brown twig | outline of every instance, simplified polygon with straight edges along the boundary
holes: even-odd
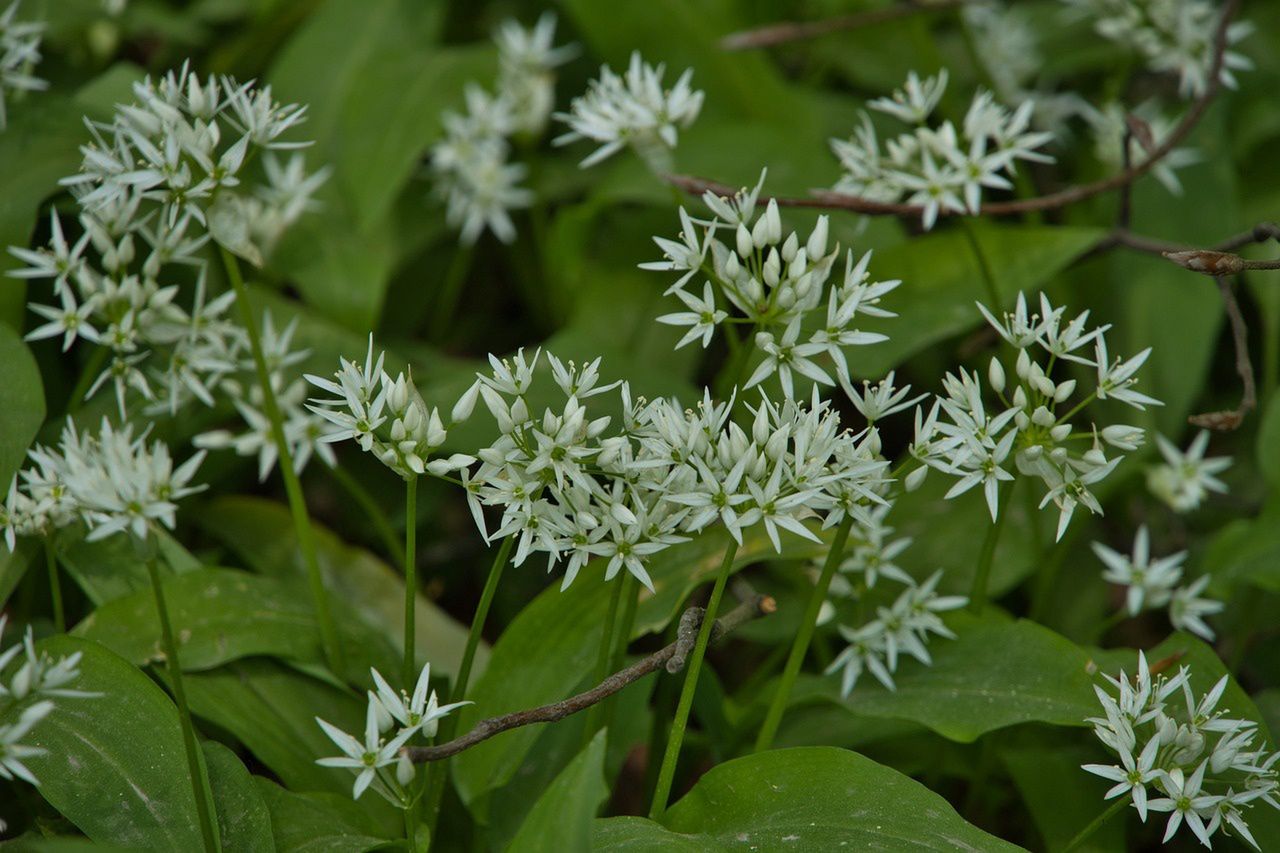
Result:
[[[1126,187],[1148,172],[1185,140],[1201,119],[1222,87],[1221,73],[1228,44],[1228,28],[1239,6],[1239,0],[1227,0],[1214,36],[1212,58],[1205,90],[1192,104],[1172,132],[1141,161],[1107,178],[1031,198],[987,203],[980,207],[978,215],[1014,215],[1058,209],[1103,193]],[[773,200],[781,206],[847,210],[868,215],[922,216],[924,206],[894,202],[881,202],[853,195],[823,190],[802,198],[773,196]],[[692,176],[669,174],[664,177],[669,183],[686,192],[699,195],[708,190],[722,196],[731,196],[735,189],[725,184]],[[938,216],[961,215],[960,211],[942,210]]]
[[[1235,409],[1197,414],[1188,417],[1188,422],[1196,426],[1222,431],[1229,431],[1238,429],[1246,414],[1256,408],[1257,402],[1254,368],[1248,350],[1247,327],[1230,281],[1224,276],[1215,276],[1215,281],[1219,289],[1230,324],[1235,350],[1236,370],[1242,381],[1243,389],[1241,401]]]
[[[504,731],[532,724],[555,722],[598,703],[665,665],[669,672],[679,672],[701,626],[702,608],[691,608],[682,615],[676,641],[629,666],[611,675],[594,688],[559,702],[480,721],[469,732],[443,744],[432,746],[407,748],[406,752],[413,763],[425,763],[450,757]],[[777,611],[776,601],[768,595],[755,595],[715,622],[712,640],[729,633],[749,621]]]
[[[749,50],[816,38],[824,35],[866,27],[895,20],[918,13],[947,10],[964,5],[972,0],[936,0],[932,3],[919,0],[908,0],[897,5],[815,21],[783,21],[726,35],[720,41],[720,47],[727,51]]]

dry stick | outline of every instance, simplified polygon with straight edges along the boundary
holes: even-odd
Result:
[[[1140,162],[1109,177],[1086,184],[1075,185],[1056,192],[1030,198],[982,204],[977,215],[1011,215],[1058,209],[1100,194],[1125,187],[1147,173],[1174,149],[1182,143],[1199,122],[1221,89],[1221,75],[1227,44],[1227,31],[1239,5],[1239,0],[1229,0],[1223,7],[1221,19],[1214,35],[1212,59],[1205,91],[1190,107],[1174,130]],[[808,197],[771,197],[780,206],[847,210],[868,215],[922,216],[924,206],[903,203],[881,202],[858,196],[830,191],[815,191]],[[723,183],[685,175],[667,174],[665,180],[688,193],[699,195],[709,190],[719,195],[732,196],[736,189]],[[963,215],[961,212],[943,210],[939,216]]]
[[[921,12],[943,11],[964,5],[972,0],[936,0],[932,2],[920,2],[916,0],[909,0],[898,5],[821,20],[804,22],[790,21],[779,22],[729,34],[720,40],[721,50],[732,51],[755,49],[786,43],[811,39],[833,33],[851,30],[892,21]]]
[[[681,669],[694,646],[701,623],[701,608],[689,608],[682,617],[677,640],[669,645],[628,667],[609,676],[594,688],[559,702],[480,721],[470,732],[440,745],[408,748],[404,751],[414,763],[425,763],[448,758],[504,731],[532,724],[555,722],[594,705],[665,665],[668,672],[675,673]],[[759,595],[744,602],[717,621],[713,628],[713,640],[726,635],[749,621],[777,611],[776,601],[768,595]]]

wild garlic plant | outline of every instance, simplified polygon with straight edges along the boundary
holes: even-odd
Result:
[[[1156,101],[1148,100],[1129,110],[1118,102],[1109,102],[1098,108],[1086,105],[1080,112],[1092,131],[1094,142],[1094,152],[1099,161],[1117,171],[1124,167],[1124,147],[1129,130],[1129,122],[1135,118],[1143,124],[1149,133],[1151,144],[1158,146],[1163,144],[1174,129],[1176,123],[1164,114]],[[1152,175],[1173,195],[1182,195],[1182,187],[1176,171],[1204,161],[1201,153],[1196,149],[1180,145],[1160,159],[1152,169]],[[1140,157],[1142,150],[1141,143],[1131,142],[1130,160]]]
[[[1212,847],[1211,839],[1219,830],[1261,850],[1249,829],[1246,816],[1252,808],[1263,805],[1280,809],[1280,785],[1277,781],[1279,752],[1266,750],[1265,736],[1253,721],[1228,716],[1230,709],[1218,708],[1230,679],[1225,674],[1201,697],[1190,686],[1191,671],[1183,665],[1173,677],[1155,674],[1140,651],[1136,675],[1104,676],[1111,689],[1094,686],[1104,715],[1089,719],[1099,740],[1119,758],[1119,764],[1085,764],[1082,769],[1116,783],[1105,796],[1115,800],[1111,814],[1131,804],[1145,824],[1151,812],[1169,815],[1162,842],[1168,843],[1183,825],[1206,847]]]
[[[1136,534],[1131,554],[1123,554],[1099,542],[1090,543],[1093,551],[1105,567],[1102,577],[1105,581],[1125,587],[1125,604],[1114,618],[1133,617],[1146,610],[1168,608],[1168,619],[1175,629],[1189,631],[1211,642],[1216,638],[1214,632],[1204,620],[1205,616],[1221,612],[1226,604],[1201,596],[1212,578],[1206,573],[1188,584],[1181,584],[1187,551],[1181,551],[1165,557],[1151,559],[1150,536],[1146,525],[1140,525]]]
[[[27,93],[47,89],[48,83],[33,73],[42,58],[41,47],[45,25],[41,22],[21,20],[17,18],[21,0],[13,0],[0,16],[0,132],[4,131],[7,125],[6,99],[17,101]]]
[[[1097,34],[1132,51],[1154,72],[1177,74],[1180,94],[1187,99],[1202,95],[1208,83],[1213,54],[1213,38],[1220,19],[1220,6],[1208,0],[1062,0],[1072,17],[1090,22]],[[1252,60],[1236,51],[1226,50],[1219,78],[1224,86],[1236,88],[1235,72],[1253,68]],[[1234,21],[1227,27],[1226,36],[1228,45],[1235,46],[1255,31],[1253,25],[1245,21]]]
[[[917,410],[915,436],[909,454],[922,465],[907,475],[907,487],[917,487],[931,469],[958,479],[946,496],[951,498],[980,485],[994,523],[999,518],[1001,485],[1017,478],[1039,479],[1045,488],[1039,507],[1053,503],[1059,511],[1056,539],[1061,539],[1078,506],[1100,515],[1103,509],[1089,488],[1112,472],[1125,453],[1142,445],[1146,431],[1126,424],[1113,424],[1099,429],[1096,423],[1074,420],[1096,400],[1113,400],[1140,410],[1160,402],[1136,390],[1137,373],[1150,354],[1150,347],[1127,359],[1110,357],[1105,335],[1110,325],[1088,328],[1088,310],[1067,321],[1064,306],[1054,307],[1045,295],[1040,295],[1039,312],[1029,309],[1025,295],[1019,294],[1015,310],[998,318],[981,303],[977,306],[997,334],[1017,352],[1011,372],[999,355],[991,358],[986,380],[995,401],[989,404],[980,375],[963,369],[943,377],[945,394],[936,398],[926,414],[923,408]],[[1067,374],[1072,364],[1089,371],[1088,385]]]
[[[1176,512],[1185,513],[1197,509],[1211,493],[1227,493],[1227,486],[1217,476],[1232,465],[1231,457],[1205,457],[1209,441],[1209,432],[1201,430],[1184,452],[1163,436],[1156,434],[1156,443],[1163,461],[1147,468],[1146,482],[1149,491]]]
[[[794,230],[784,237],[778,204],[771,199],[757,217],[758,200],[766,174],[752,190],[743,189],[728,199],[709,191],[701,198],[713,215],[709,220],[695,220],[682,207],[679,212],[682,230],[677,240],[654,237],[665,260],[640,264],[642,269],[679,272],[680,276],[665,294],[677,296],[686,310],[659,316],[659,323],[690,328],[676,345],[678,349],[698,339],[706,350],[716,331],[721,329],[737,358],[731,377],[734,385],[741,383],[753,346],[764,356],[741,387],[748,390],[776,374],[785,398],[796,397],[795,374],[824,386],[852,387],[848,350],[886,340],[885,334],[863,331],[856,324],[867,317],[888,318],[896,316],[879,303],[901,283],[897,280],[873,281],[868,271],[870,251],[855,260],[852,251],[847,254],[843,274],[833,279],[832,271],[840,256],[840,246],[828,246],[829,219],[821,215],[804,243]],[[749,326],[748,338],[740,339],[734,325]],[[720,238],[732,231],[732,245]]]
[[[596,150],[581,161],[580,166],[586,168],[603,161],[625,147],[630,147],[652,172],[659,175],[670,171],[673,151],[678,143],[679,130],[688,128],[697,119],[705,94],[692,88],[693,69],[687,69],[670,89],[663,87],[665,64],[649,65],[638,51],[632,53],[627,70],[620,76],[607,65],[602,66],[598,77],[590,82],[587,92],[573,99],[568,112],[556,113],[554,117],[568,126],[568,131],[555,138],[554,145],[566,145],[583,139],[600,144]]]
[[[930,122],[947,88],[948,72],[944,69],[936,76],[921,78],[912,71],[903,88],[886,97],[869,102],[867,106],[910,126],[911,130],[885,142],[883,150],[870,116],[864,112],[852,138],[830,140],[843,172],[834,190],[881,202],[905,202],[923,206],[923,228],[931,230],[941,213],[978,213],[985,189],[1011,190],[1017,161],[1052,162],[1053,158],[1040,150],[1054,138],[1051,133],[1030,129],[1035,102],[1028,98],[1012,111],[998,103],[990,91],[977,90],[959,128],[949,119],[934,124]]]
[[[525,164],[511,161],[513,139],[526,145],[535,142],[542,135],[554,104],[555,69],[576,54],[576,45],[554,46],[555,16],[545,12],[534,27],[526,29],[513,20],[504,21],[493,35],[499,54],[499,74],[496,93],[491,94],[474,82],[466,87],[466,113],[446,112],[443,117],[444,137],[431,149],[430,162],[436,194],[445,201],[447,222],[459,230],[462,244],[472,245],[487,228],[502,242],[511,243],[517,234],[509,211],[530,206],[534,194],[520,184],[529,172]]]

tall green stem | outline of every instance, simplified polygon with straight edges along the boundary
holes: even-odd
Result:
[[[445,277],[440,287],[438,299],[429,329],[432,339],[439,342],[452,326],[461,294],[461,289],[470,271],[474,253],[474,246],[459,246],[446,269]]]
[[[1128,797],[1119,797],[1112,804],[1085,827],[1061,849],[1060,853],[1068,853],[1077,849],[1102,827],[1109,820],[1121,811],[1129,802]]]
[[[634,626],[640,591],[638,581],[628,572],[622,577],[623,589],[621,593],[623,600],[623,609],[618,629],[615,633],[616,640],[607,670],[607,674],[619,671],[624,660]],[[603,706],[602,726],[611,728],[617,693],[604,699]]]
[[[416,533],[417,513],[416,508],[417,476],[412,476],[406,482],[404,568],[405,575],[404,658],[402,683],[405,690],[409,690],[416,679],[417,671],[415,658],[416,640],[416,614],[415,610],[417,589],[416,572]]]
[[[155,599],[162,635],[162,640],[174,696],[179,712],[185,751],[200,825],[206,853],[213,853],[221,850],[220,841],[214,818],[198,744],[187,701],[179,658],[160,579],[156,557],[152,555],[146,561]]]
[[[661,766],[649,816],[656,821],[665,811],[672,787],[677,762],[682,745],[700,672],[721,599],[737,552],[737,541],[730,539],[727,545],[722,563],[705,610],[693,650],[687,664],[686,675]]]
[[[591,684],[595,685],[603,681],[610,671],[609,667],[613,656],[614,637],[620,603],[623,593],[623,580],[631,574],[625,571],[622,578],[618,578],[611,591],[602,630],[601,642],[598,648],[596,665]],[[590,743],[600,723],[603,712],[603,703],[596,703],[588,709],[583,736],[583,747]]]
[[[514,536],[507,536],[502,542],[491,566],[488,577],[470,627],[467,641],[450,698],[451,702],[462,701],[466,693],[475,655],[481,639],[484,625],[502,575],[514,543]],[[448,760],[431,762],[427,768],[428,828],[434,834],[447,776]],[[442,742],[450,739],[456,730],[458,715],[447,716],[441,723],[437,739]]]
[[[1001,485],[998,490],[996,516],[983,541],[970,595],[970,609],[976,613],[981,612],[986,605],[989,580],[995,552],[1008,512],[1008,494],[1010,490],[1007,486]]]
[[[853,521],[852,515],[847,515],[838,527],[820,573],[819,579],[811,594],[797,634],[794,640],[776,691],[755,742],[755,751],[760,752],[770,748],[780,724],[797,677],[813,636],[822,604],[825,600],[835,571],[842,561]]]
[[[273,440],[277,447],[278,465],[284,484],[299,546],[304,561],[326,658],[331,669],[340,676],[346,671],[335,622],[332,616],[318,561],[310,523],[300,482],[294,469],[292,455],[285,436],[282,414],[270,379],[270,373],[262,345],[259,325],[250,303],[248,290],[242,277],[237,259],[225,248],[220,247],[221,257],[234,290],[249,341],[263,398],[263,410],[270,422]]]
[[[49,534],[44,539],[44,547],[48,577],[49,581],[55,627],[59,633],[63,633],[67,630],[63,600],[53,536]]]

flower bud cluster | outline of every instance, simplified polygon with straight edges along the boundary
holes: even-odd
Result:
[[[1219,829],[1260,849],[1244,818],[1248,810],[1261,803],[1280,809],[1280,791],[1276,767],[1280,752],[1267,752],[1264,736],[1253,721],[1228,717],[1227,710],[1217,708],[1230,679],[1225,674],[1203,697],[1197,697],[1189,684],[1190,671],[1182,666],[1173,678],[1153,675],[1141,651],[1135,678],[1104,676],[1116,693],[1094,686],[1105,716],[1087,719],[1099,740],[1121,760],[1119,765],[1085,764],[1082,769],[1116,783],[1105,795],[1106,799],[1128,797],[1144,823],[1150,812],[1170,813],[1163,841],[1167,843],[1184,823],[1201,843],[1211,847],[1211,838]]]
[[[709,191],[702,198],[714,216],[709,220],[694,220],[681,208],[682,231],[677,241],[654,237],[665,259],[639,265],[644,269],[681,272],[680,278],[666,292],[682,301],[687,311],[662,315],[658,322],[690,328],[677,345],[677,349],[697,339],[707,348],[715,331],[725,324],[750,324],[754,330],[754,344],[765,356],[743,386],[748,389],[777,374],[786,398],[795,397],[794,373],[821,385],[851,387],[846,349],[887,340],[883,334],[861,331],[856,324],[859,318],[897,316],[880,306],[881,299],[901,283],[897,280],[873,281],[868,272],[870,252],[855,261],[851,251],[847,254],[843,274],[832,279],[832,270],[840,255],[839,245],[829,246],[829,220],[822,215],[805,241],[794,231],[785,235],[777,202],[771,199],[756,216],[764,173],[755,188],[724,199]],[[706,274],[701,296],[684,290],[692,278]]]
[[[512,147],[508,137],[538,138],[543,132],[554,101],[554,70],[577,52],[573,45],[554,47],[555,16],[546,12],[532,29],[525,29],[513,20],[506,20],[493,35],[499,51],[499,75],[496,94],[491,95],[476,83],[467,84],[465,114],[446,112],[443,117],[445,136],[431,150],[431,166],[436,192],[445,202],[447,222],[459,229],[463,244],[473,243],[486,228],[504,243],[515,239],[515,228],[508,211],[528,207],[534,197],[529,189],[518,186],[528,172],[524,164],[509,161]]]
[[[851,551],[839,566],[829,589],[835,602],[828,601],[822,622],[840,616],[839,633],[849,644],[825,670],[829,674],[840,671],[842,696],[848,697],[864,670],[869,672],[889,690],[897,689],[893,679],[902,653],[909,655],[925,665],[933,663],[927,648],[930,634],[954,639],[955,635],[937,614],[964,606],[969,601],[966,597],[938,595],[936,589],[942,575],[939,570],[921,584],[893,562],[910,544],[911,538],[888,539],[894,530],[883,523],[893,504],[884,503],[875,506],[857,519],[850,536]],[[861,610],[874,591],[879,577],[906,586],[887,606],[876,606],[875,617],[855,629],[843,623],[843,618],[850,609],[847,602],[858,601]]]
[[[1015,311],[998,320],[985,306],[977,305],[985,318],[1017,354],[1011,371],[997,355],[990,362],[986,380],[998,403],[989,412],[980,375],[962,369],[943,378],[945,396],[938,396],[927,414],[917,409],[915,438],[910,453],[924,465],[907,476],[908,489],[919,485],[930,467],[959,479],[947,494],[949,499],[981,484],[993,519],[997,517],[999,484],[1015,480],[1016,473],[1041,479],[1046,490],[1040,507],[1052,502],[1060,511],[1056,537],[1060,539],[1078,505],[1100,515],[1102,508],[1088,487],[1108,476],[1126,452],[1141,446],[1146,435],[1141,428],[1118,423],[1099,429],[1096,424],[1078,425],[1072,420],[1093,401],[1112,399],[1140,410],[1160,402],[1135,390],[1138,371],[1149,355],[1149,348],[1126,360],[1109,358],[1105,335],[1109,325],[1088,329],[1088,310],[1067,322],[1062,306],[1055,308],[1042,293],[1039,314],[1029,314],[1025,296],[1019,293]],[[1088,394],[1078,379],[1062,375],[1069,363],[1092,369],[1093,377]],[[1092,357],[1080,352],[1091,347]]]
[[[1189,584],[1180,585],[1187,552],[1183,551],[1161,558],[1151,560],[1149,532],[1143,524],[1137,531],[1131,555],[1122,554],[1101,543],[1092,543],[1093,551],[1106,568],[1102,576],[1104,580],[1125,587],[1125,608],[1129,616],[1135,616],[1145,610],[1168,607],[1169,618],[1175,629],[1189,631],[1212,642],[1216,635],[1202,617],[1222,611],[1225,605],[1219,601],[1199,597],[1211,580],[1209,575],[1203,575]]]
[[[751,528],[762,528],[776,549],[781,549],[780,530],[815,541],[816,536],[803,521],[812,518],[832,527],[849,513],[860,515],[877,500],[886,467],[874,429],[856,435],[842,430],[835,410],[816,398],[808,405],[787,400],[778,406],[763,397],[743,426],[729,420],[732,403],[715,403],[707,393],[696,409],[682,409],[675,400],[633,400],[626,384],[599,385],[597,360],[581,367],[547,356],[555,382],[565,396],[564,405],[534,415],[526,398],[540,354],[528,360],[520,352],[511,363],[494,360],[494,374],[481,377],[477,386],[501,433],[495,444],[479,452],[480,466],[465,479],[475,521],[487,538],[517,535],[516,564],[536,550],[547,554],[551,566],[566,558],[565,587],[592,557],[607,558],[606,581],[624,568],[647,586],[653,586],[645,564],[651,556],[716,524],[724,527],[739,543]],[[584,410],[588,398],[618,388],[624,415],[615,428],[610,417],[592,417]],[[503,508],[498,530],[489,535],[482,515],[485,506]]]
[[[21,0],[14,0],[0,15],[0,131],[4,130],[7,124],[6,93],[18,95],[31,91],[39,91],[47,88],[47,82],[32,73],[42,59],[40,49],[45,25],[40,22],[15,20]]]
[[[29,626],[22,642],[0,651],[0,779],[7,780],[17,779],[38,786],[40,782],[23,760],[46,754],[45,749],[21,743],[32,730],[55,710],[54,699],[73,698],[94,698],[98,695],[67,687],[79,677],[78,666],[82,653],[77,652],[54,661],[49,655],[36,651],[32,630]],[[6,683],[2,677],[15,661],[21,661]],[[0,637],[4,634],[7,620],[6,615],[0,615]]]
[[[834,190],[884,202],[905,202],[923,207],[923,226],[930,230],[941,213],[978,213],[984,189],[1010,189],[1018,160],[1049,162],[1053,159],[1039,150],[1054,138],[1050,133],[1029,129],[1035,102],[1028,97],[1012,112],[997,102],[989,91],[976,91],[959,130],[949,119],[935,126],[928,123],[948,84],[945,69],[938,76],[921,79],[912,71],[903,88],[889,97],[870,102],[867,106],[912,126],[911,130],[885,142],[883,151],[870,117],[865,113],[850,140],[834,139],[830,142],[844,172]]]
[[[572,100],[568,113],[556,113],[554,118],[568,125],[569,131],[554,139],[554,145],[564,145],[584,139],[599,143],[600,147],[581,162],[583,169],[599,163],[629,145],[655,174],[670,172],[671,154],[678,142],[678,130],[688,128],[699,115],[705,94],[691,87],[692,69],[687,69],[670,89],[663,89],[664,64],[653,66],[644,62],[639,52],[633,52],[626,72],[621,77],[604,64],[598,77],[590,82],[587,92]]]
[[[430,663],[423,668],[411,696],[403,690],[396,692],[376,669],[370,669],[376,689],[367,691],[366,725],[362,741],[317,716],[316,722],[344,755],[318,759],[316,763],[322,766],[348,769],[356,775],[352,795],[357,800],[370,788],[397,808],[409,808],[413,800],[409,787],[416,775],[416,768],[402,751],[416,736],[425,740],[436,736],[440,719],[469,702],[460,702],[440,706],[435,691],[430,690]]]
[[[1208,85],[1214,51],[1213,40],[1219,25],[1221,6],[1209,0],[1062,0],[1070,7],[1074,16],[1090,22],[1098,35],[1124,46],[1140,56],[1150,70],[1157,73],[1176,73],[1179,79],[1179,92],[1188,99],[1201,96]],[[1242,54],[1226,50],[1219,78],[1226,87],[1236,88],[1235,71],[1252,69],[1254,63]],[[1236,21],[1227,26],[1227,45],[1234,46],[1251,34],[1255,28],[1250,22]]]
[[[319,437],[319,442],[326,444],[350,439],[406,480],[426,474],[443,478],[471,464],[475,457],[457,454],[444,458],[430,458],[447,440],[447,430],[437,408],[428,408],[412,380],[411,373],[398,373],[394,378],[383,369],[385,353],[375,354],[371,334],[364,366],[343,358],[333,380],[309,374],[305,377],[307,382],[335,396],[331,398],[314,398],[306,405],[328,428]],[[475,394],[470,392],[454,408],[450,425],[467,419],[475,402]]]
[[[117,429],[104,418],[98,433],[79,433],[71,420],[65,425],[57,450],[39,445],[29,453],[33,464],[12,481],[0,514],[6,544],[12,551],[17,536],[48,536],[56,529],[82,520],[88,526],[90,542],[125,531],[144,541],[154,523],[173,529],[176,519],[176,501],[204,489],[190,483],[205,455],[201,450],[175,469],[168,446],[156,439],[148,447],[145,432],[135,438],[131,424]]]

